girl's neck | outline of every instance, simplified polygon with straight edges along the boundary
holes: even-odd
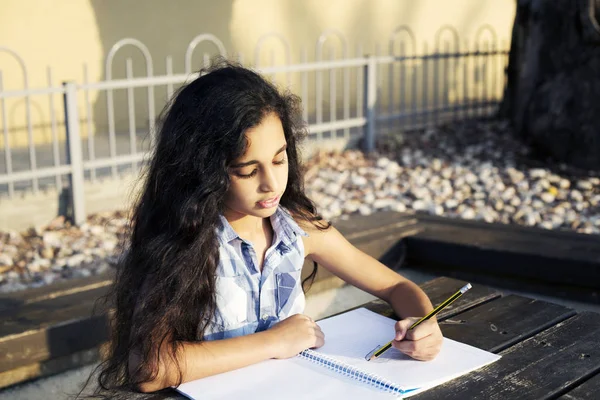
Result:
[[[224,216],[237,234],[244,239],[250,239],[259,236],[264,235],[264,231],[266,227],[270,228],[270,223],[269,218],[264,218],[248,215],[232,215],[229,213],[225,212]]]

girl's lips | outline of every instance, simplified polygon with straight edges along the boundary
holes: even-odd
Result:
[[[279,201],[280,197],[278,195],[277,197],[263,201],[258,202],[257,204],[262,208],[271,208],[277,205]]]

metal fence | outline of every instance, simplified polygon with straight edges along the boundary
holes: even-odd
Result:
[[[242,54],[228,55],[221,41],[212,34],[201,34],[191,41],[185,54],[185,72],[174,75],[172,57],[165,59],[166,74],[154,75],[154,62],[148,48],[137,39],[123,38],[111,48],[105,59],[105,80],[89,83],[86,65],[83,82],[65,82],[59,86],[54,83],[51,68],[47,72],[47,87],[29,88],[26,64],[16,52],[6,47],[0,49],[18,61],[22,71],[23,87],[19,90],[3,91],[3,76],[0,68],[0,131],[3,150],[0,156],[0,196],[12,198],[22,192],[36,193],[49,187],[70,193],[74,222],[79,223],[85,220],[84,184],[100,179],[115,178],[124,173],[136,173],[152,143],[157,107],[161,108],[177,87],[198,76],[192,69],[194,51],[200,43],[211,43],[221,55],[249,64],[300,96],[303,104],[303,116],[309,127],[309,142],[321,144],[330,140],[354,142],[362,137],[366,152],[374,149],[376,135],[406,131],[459,119],[487,116],[494,112],[502,95],[508,51],[505,43],[499,45],[494,29],[487,25],[480,27],[472,42],[462,41],[454,28],[446,25],[438,30],[433,46],[423,42],[420,50],[410,27],[400,26],[391,34],[387,44],[387,54],[383,54],[382,45],[375,45],[368,56],[362,46],[356,45],[352,56],[346,38],[337,31],[326,31],[317,39],[312,61],[305,47],[300,52],[299,62],[292,62],[290,45],[283,36],[275,33],[263,36],[257,43],[253,62],[247,63]],[[115,55],[126,47],[137,49],[145,61],[145,77],[134,77],[132,58],[125,59],[125,77],[117,80],[113,75]],[[41,105],[35,99],[46,98],[51,139],[43,143],[35,143],[32,104]],[[7,117],[7,102],[15,99],[24,103],[24,123]],[[279,42],[283,49],[285,65],[276,65],[274,52],[264,52],[266,41]],[[26,145],[11,146],[11,133],[19,127],[27,136]],[[211,55],[204,52],[202,63],[208,64]],[[115,107],[115,96],[121,95],[120,107]],[[101,112],[92,112],[100,106]]]

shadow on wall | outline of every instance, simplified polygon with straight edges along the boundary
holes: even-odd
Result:
[[[91,0],[103,56],[103,68],[102,79],[124,79],[128,77],[144,77],[150,75],[164,75],[168,72],[166,58],[172,56],[171,73],[179,74],[184,72],[184,57],[189,43],[200,33],[209,32],[220,38],[226,48],[231,48],[228,22],[231,18],[232,1],[186,0],[174,2],[155,0],[124,2],[117,0]],[[94,143],[95,157],[109,156],[110,150],[108,131],[119,132],[115,135],[117,156],[147,150],[149,142],[148,132],[164,105],[170,93],[166,85],[151,88],[117,89],[110,91],[99,91],[93,104]],[[216,53],[217,49],[209,43],[202,43],[197,46],[192,59],[192,71],[198,70],[202,64],[202,52]],[[151,58],[148,63],[142,51],[134,45],[125,43],[119,47],[114,46],[124,38],[134,39],[146,47]],[[114,53],[111,67],[107,69],[105,61],[112,48]],[[109,121],[108,104],[110,94],[113,102],[111,121]],[[88,158],[88,149],[84,149],[84,159]],[[131,113],[128,104],[132,104],[134,109]],[[171,91],[178,87],[170,87]]]

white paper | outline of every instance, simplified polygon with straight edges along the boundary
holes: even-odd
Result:
[[[285,360],[269,360],[244,368],[182,384],[178,389],[183,394],[193,399],[236,399],[251,400],[284,399],[288,400],[303,399],[343,399],[347,400],[382,399],[389,399],[394,398],[388,394],[376,391],[355,381],[343,377],[304,360],[297,358]]]
[[[366,361],[364,356],[378,345],[383,345],[393,338],[395,321],[362,308],[317,322],[325,334],[325,345],[316,351],[389,380],[407,389],[420,388],[410,393],[412,395],[498,360],[500,356],[445,338],[440,354],[433,361],[423,362],[414,360],[392,348],[374,361]],[[182,384],[178,389],[183,394],[193,399],[222,399],[241,398],[245,400],[260,399],[343,399],[347,400],[389,399],[394,397],[366,385],[335,373],[299,357],[286,360],[270,360],[237,370]]]
[[[395,334],[394,325],[396,321],[362,308],[318,322],[325,334],[325,345],[315,351],[324,354],[369,373],[373,373],[394,383],[408,390],[418,388],[422,389],[409,394],[413,395],[428,388],[445,382],[498,360],[501,356],[449,339],[445,338],[440,352],[434,360],[425,362],[415,360],[392,348],[376,359],[371,361],[366,361],[365,356],[372,351],[379,345],[383,345],[393,338]]]

